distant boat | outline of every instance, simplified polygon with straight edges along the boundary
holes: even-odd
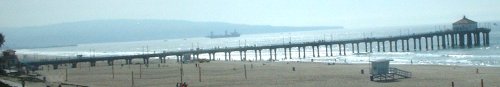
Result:
[[[215,38],[222,38],[235,37],[239,37],[240,35],[241,34],[235,31],[229,34],[227,32],[226,30],[224,35],[214,35],[212,31],[210,34],[210,36],[205,36],[212,39]]]

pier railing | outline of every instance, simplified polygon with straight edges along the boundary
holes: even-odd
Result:
[[[388,43],[395,42],[394,48],[397,53],[397,40],[402,40],[400,41],[406,40],[408,44],[408,39],[412,38],[414,39],[419,39],[419,48],[421,49],[420,44],[421,46],[420,39],[423,38],[431,38],[431,50],[432,48],[432,37],[438,36],[437,38],[438,40],[440,35],[442,39],[442,43],[445,43],[451,44],[452,47],[459,42],[461,47],[465,47],[464,44],[465,43],[464,38],[465,34],[467,34],[467,41],[468,47],[472,47],[471,44],[479,45],[481,39],[479,39],[479,33],[482,33],[483,40],[485,45],[489,45],[489,35],[488,33],[492,30],[485,28],[478,28],[474,30],[461,31],[447,30],[432,32],[405,35],[395,36],[380,37],[364,38],[345,40],[332,40],[330,41],[322,40],[306,42],[290,42],[287,44],[270,44],[258,46],[247,46],[225,47],[203,48],[198,48],[194,49],[173,51],[166,52],[166,51],[155,53],[128,55],[105,56],[91,57],[81,57],[77,58],[73,57],[67,58],[60,58],[56,60],[34,61],[25,62],[28,64],[39,65],[56,64],[78,62],[91,62],[107,60],[127,59],[128,60],[136,58],[140,58],[147,59],[150,57],[156,57],[165,58],[165,56],[181,56],[187,54],[205,54],[203,53],[214,54],[220,52],[229,53],[227,52],[240,51],[254,50],[256,51],[265,49],[274,50],[275,54],[274,55],[276,60],[276,49],[281,48],[290,49],[293,47],[303,48],[304,54],[303,56],[305,57],[305,47],[310,46],[318,48],[317,51],[319,58],[319,45],[329,46],[331,50],[332,45],[337,44],[339,45],[339,56],[342,52],[346,55],[345,44],[353,44],[352,49],[354,53],[354,44],[363,43],[370,43],[370,49],[372,42],[381,42],[390,41]],[[409,45],[401,44],[406,46],[408,51]],[[444,39],[452,39],[446,42]],[[359,53],[359,45],[357,45],[357,49]],[[472,37],[474,37],[474,42],[471,41]],[[460,38],[455,40],[455,36]],[[414,50],[416,45],[414,41]],[[443,47],[447,44],[442,44]],[[438,42],[437,40],[439,48],[439,39]],[[389,45],[390,48],[393,45]],[[314,55],[314,49],[313,51],[313,57]],[[340,47],[341,44],[343,48]],[[385,49],[382,50],[385,52]],[[386,47],[382,45],[384,48]],[[427,42],[424,43],[427,44]],[[332,52],[332,50],[329,51]],[[389,51],[392,52],[392,50]]]

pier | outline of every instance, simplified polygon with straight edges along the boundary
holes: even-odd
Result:
[[[27,62],[26,65],[30,65],[32,67],[37,67],[41,65],[53,65],[53,69],[57,69],[57,66],[64,64],[70,64],[72,68],[76,68],[78,63],[85,62],[89,62],[91,66],[95,66],[96,61],[107,61],[109,65],[113,65],[115,60],[125,60],[127,64],[132,64],[132,59],[142,59],[144,64],[149,64],[149,59],[153,57],[158,57],[161,63],[165,63],[166,59],[166,56],[176,56],[178,62],[182,56],[186,54],[192,55],[192,58],[199,59],[200,54],[209,54],[209,60],[216,60],[215,54],[220,53],[224,53],[224,61],[232,61],[231,54],[233,52],[239,52],[241,62],[249,60],[246,56],[247,51],[253,51],[255,55],[254,61],[263,61],[262,54],[263,50],[269,52],[269,58],[266,60],[277,60],[277,49],[283,49],[285,54],[285,59],[300,58],[304,58],[308,55],[313,55],[313,57],[321,57],[319,48],[324,46],[326,56],[334,56],[333,54],[339,54],[335,56],[346,56],[347,51],[346,45],[350,45],[352,53],[360,53],[360,44],[365,44],[364,51],[368,53],[375,52],[371,50],[376,48],[378,52],[396,52],[425,51],[443,49],[468,48],[487,46],[489,45],[489,32],[492,30],[485,28],[478,28],[474,30],[464,31],[459,31],[449,30],[415,34],[398,36],[394,36],[374,38],[366,38],[347,40],[323,41],[325,40],[310,42],[296,43],[262,46],[254,46],[232,47],[223,48],[203,49],[199,49],[184,51],[177,51],[148,54],[116,56],[102,57],[82,57],[74,59],[42,61],[31,62]],[[297,50],[299,56],[293,57],[291,50],[295,50]],[[306,54],[306,48],[312,48],[312,54]],[[333,53],[333,46],[337,46],[338,53]],[[412,47],[410,47],[410,40],[413,40]],[[426,48],[421,48],[423,44]],[[374,42],[377,45],[373,46]],[[387,47],[387,43],[389,43]],[[389,47],[389,49],[385,48]]]
[[[94,67],[97,61],[106,61],[110,66],[113,65],[115,60],[126,60],[125,64],[132,64],[132,59],[142,59],[144,64],[149,64],[150,58],[157,57],[161,63],[166,63],[166,56],[175,56],[178,63],[184,55],[191,55],[194,60],[200,59],[199,54],[209,54],[208,60],[216,60],[216,54],[224,53],[224,59],[220,61],[232,61],[231,53],[235,52],[239,53],[240,61],[247,61],[253,59],[246,56],[248,51],[255,53],[253,61],[273,61],[278,60],[277,53],[277,49],[283,49],[284,59],[289,59],[296,58],[301,59],[306,58],[306,55],[312,55],[312,57],[333,56],[346,56],[348,51],[352,51],[353,54],[360,54],[364,49],[364,53],[381,52],[399,52],[422,51],[427,51],[443,49],[461,49],[485,46],[489,46],[490,41],[489,36],[491,29],[485,28],[477,28],[477,23],[465,18],[454,23],[454,28],[446,30],[423,33],[416,33],[407,35],[380,37],[374,37],[346,40],[339,40],[327,41],[323,40],[310,42],[306,42],[282,44],[259,46],[226,47],[222,48],[202,49],[198,48],[184,51],[174,51],[149,54],[115,56],[91,57],[80,57],[72,59],[66,59],[42,61],[26,62],[25,65],[29,68],[36,70],[40,65],[52,65],[53,69],[57,69],[59,65],[70,64],[72,68],[76,68],[78,64],[77,63],[87,62]],[[265,51],[269,52],[269,58],[262,58],[262,51]],[[324,55],[320,55],[320,47],[325,48]],[[312,54],[306,54],[306,48],[311,48]],[[292,56],[292,50],[297,50],[295,54],[299,56]],[[346,50],[346,45],[350,46],[350,50]],[[469,26],[471,22],[476,25]],[[363,47],[360,48],[360,44],[364,44]],[[467,26],[463,26],[464,22]],[[337,54],[333,52],[336,50]],[[337,49],[333,49],[335,46]]]

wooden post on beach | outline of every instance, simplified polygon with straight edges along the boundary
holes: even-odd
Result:
[[[454,82],[452,81],[451,83],[451,87],[454,87]]]
[[[484,87],[483,79],[481,79],[481,87]]]
[[[198,69],[199,73],[199,82],[203,81],[201,79],[201,67],[199,65]]]
[[[183,69],[183,65],[182,60],[181,58],[181,62],[180,65],[181,63],[180,72],[181,76],[180,74],[181,79],[180,77],[180,82],[183,82],[183,74],[184,76]]]
[[[114,80],[114,65],[112,65],[112,77]]]
[[[142,64],[140,64],[140,73],[139,74],[141,79],[142,77]]]
[[[244,69],[245,79],[247,79],[247,75],[246,64],[244,64]]]
[[[480,69],[476,68],[476,74],[479,74],[479,70]]]
[[[132,82],[132,87],[134,87],[134,75],[132,70],[131,77],[131,82],[132,80],[131,84]]]
[[[65,72],[65,81],[68,81],[68,69],[66,67]]]

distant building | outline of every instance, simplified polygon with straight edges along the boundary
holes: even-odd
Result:
[[[17,67],[20,63],[19,62],[17,55],[14,53],[17,52],[11,49],[9,49],[2,52],[3,54],[1,58],[0,56],[0,68],[3,69],[9,69]]]
[[[454,23],[453,24],[453,30],[457,31],[461,31],[474,30],[478,28],[477,24],[478,23],[469,19],[464,16],[462,19]]]

